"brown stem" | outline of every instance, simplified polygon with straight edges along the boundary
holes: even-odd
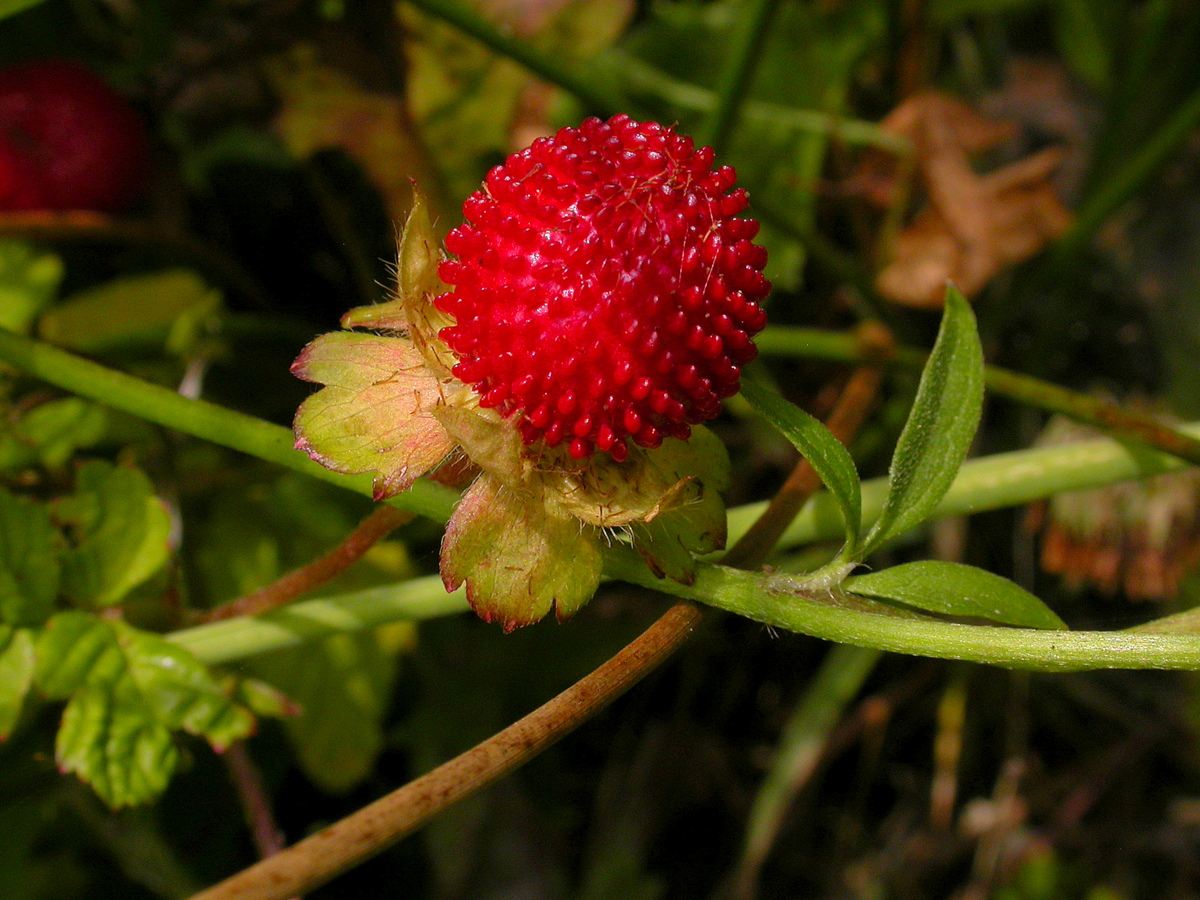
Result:
[[[282,900],[312,890],[359,863],[383,851],[452,804],[484,788],[555,743],[628,690],[684,643],[703,617],[699,608],[687,601],[677,603],[636,639],[590,674],[530,714],[466,752],[390,794],[282,852],[195,896],[191,900]]]
[[[263,786],[260,771],[250,756],[243,741],[238,741],[230,746],[222,757],[243,809],[255,847],[260,858],[267,858],[281,852],[286,845],[284,837],[275,820],[268,796]]]
[[[243,871],[209,889],[193,896],[190,900],[283,900],[315,889],[345,871],[387,849],[451,805],[479,791],[556,743],[635,685],[684,643],[704,619],[705,612],[688,601],[678,602],[632,642],[590,674],[525,717],[457,757],[290,848]],[[860,425],[875,396],[880,373],[866,367],[855,372],[830,417],[829,426],[839,438],[847,442]],[[761,564],[786,526],[818,484],[814,476],[800,476],[799,471],[811,468],[802,459],[787,481],[810,485],[806,495],[795,485],[786,504],[763,514],[773,516],[773,524],[758,533],[770,542],[751,546],[743,538],[735,548],[745,566]]]
[[[211,610],[201,616],[199,621],[210,622],[241,616],[261,614],[286,604],[335,577],[364,555],[371,547],[397,527],[410,521],[413,517],[411,513],[386,505],[380,505],[356,527],[344,541],[330,552],[312,562],[290,572],[263,588]]]

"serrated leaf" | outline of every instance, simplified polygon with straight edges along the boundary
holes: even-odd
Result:
[[[28,499],[17,497],[0,487],[0,621],[14,626],[42,624],[52,613],[60,582],[60,538],[45,507]]]
[[[191,270],[170,269],[157,272],[120,278],[72,295],[45,313],[38,322],[39,335],[45,340],[81,353],[94,354],[141,348],[161,349],[169,344],[176,351],[186,349],[186,333],[194,334],[202,324],[217,314],[222,306],[222,295]]]
[[[18,721],[27,693],[32,685],[35,665],[35,646],[32,632],[28,629],[15,629],[9,626],[0,626],[0,740],[6,740]]]
[[[468,601],[484,621],[499,621],[507,631],[541,620],[553,607],[559,620],[568,619],[591,598],[600,583],[601,559],[594,529],[574,519],[547,515],[542,504],[505,489],[485,474],[480,476],[464,496],[448,524],[441,547],[441,574],[448,590],[454,590],[465,583]]]
[[[1006,578],[979,568],[952,562],[928,560],[896,566],[879,572],[848,578],[843,585],[845,590],[858,595],[895,601],[919,609],[954,616],[982,619],[1019,627],[1060,630],[1068,628],[1061,619],[1038,598]]]
[[[114,808],[152,800],[165,786],[177,759],[170,732],[180,729],[205,738],[218,750],[247,735],[254,729],[252,716],[226,698],[205,667],[186,651],[160,637],[116,621],[103,620],[80,612],[66,612],[52,618],[37,640],[36,682],[49,699],[69,699],[55,747],[60,768],[78,775]]]
[[[404,338],[345,332],[325,334],[308,345],[291,368],[298,377],[327,386],[303,402],[295,417],[296,446],[330,469],[351,474],[374,473],[375,499],[384,499],[406,490],[416,479],[440,463],[453,450],[453,442],[430,412],[439,397],[439,385],[412,342]]]
[[[769,389],[756,379],[752,373],[747,373],[742,382],[742,393],[755,409],[789,440],[810,464],[829,490],[838,507],[846,533],[846,547],[851,550],[857,542],[861,525],[861,483],[854,462],[844,445],[819,421]]]
[[[969,448],[981,417],[983,396],[983,355],[972,309],[960,291],[951,285],[947,290],[945,309],[937,340],[924,369],[910,415],[898,441],[891,463],[889,489],[879,518],[854,555],[861,560],[889,539],[916,527],[930,515],[951,484]]]
[[[78,469],[75,494],[58,502],[55,507],[55,516],[70,526],[72,545],[64,554],[63,591],[77,605],[99,607],[113,605],[162,569],[169,557],[170,518],[145,475],[136,469],[114,466],[104,461],[88,461]]]
[[[74,774],[91,786],[102,799],[115,809],[153,800],[164,791],[177,762],[178,754],[169,730],[139,702],[135,691],[126,680],[109,688],[87,684],[72,696],[66,707],[56,740],[56,758],[61,772]]]
[[[252,670],[284,692],[299,708],[299,715],[289,716],[284,725],[307,777],[327,792],[340,793],[353,789],[369,776],[383,747],[382,724],[396,670],[398,648],[385,642],[377,632],[335,635],[302,648],[272,653],[253,661]]]

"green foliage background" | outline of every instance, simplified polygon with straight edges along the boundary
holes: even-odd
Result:
[[[1055,491],[1178,467],[1159,453],[1104,446],[1101,463],[1069,456],[1029,494],[1012,485],[985,503],[982,475],[953,511],[993,510],[932,531],[933,543],[958,535],[957,562],[929,562],[931,531],[910,531],[937,507],[961,457],[1025,449],[1057,402],[1035,385],[1030,404],[991,399],[975,436],[980,352],[950,338],[975,333],[965,301],[955,297],[921,388],[912,367],[891,369],[878,407],[847,457],[795,403],[820,417],[853,356],[853,328],[880,320],[909,345],[934,347],[937,316],[884,304],[873,286],[885,229],[847,185],[881,153],[909,159],[913,147],[877,123],[913,91],[940,88],[976,106],[1025,103],[1025,128],[981,168],[1069,138],[1074,175],[1060,180],[1074,224],[1034,259],[993,279],[973,304],[988,361],[1081,391],[1134,398],[1183,418],[1197,414],[1200,67],[1200,16],[1193,0],[779,0],[566,0],[556,3],[381,2],[0,2],[0,63],[57,55],[84,61],[132,98],[151,130],[155,158],[147,195],[130,214],[87,227],[0,219],[0,324],[188,398],[198,396],[256,419],[145,415],[137,389],[96,381],[55,389],[6,351],[0,400],[0,898],[183,897],[256,859],[236,785],[257,784],[286,840],[294,841],[482,740],[606,659],[662,611],[662,598],[611,585],[575,620],[503,635],[464,615],[433,574],[449,493],[427,485],[404,501],[422,513],[284,620],[195,631],[197,614],[261,587],[337,545],[372,508],[363,496],[277,465],[292,453],[281,430],[308,389],[287,373],[298,350],[350,308],[385,298],[395,234],[417,179],[445,228],[486,171],[535,132],[621,109],[669,123],[718,145],[752,193],[771,257],[770,364],[740,400],[715,425],[736,463],[731,507],[769,497],[799,449],[810,455],[832,492],[806,512],[767,576],[703,567],[694,594],[744,615],[719,618],[658,676],[513,778],[441,816],[425,832],[310,896],[669,898],[720,896],[1087,898],[1191,897],[1199,890],[1195,686],[1191,672],[1050,675],[876,653],[881,648],[1038,668],[1195,667],[1192,579],[1153,609],[1038,572],[1035,537],[1006,506]],[[831,605],[811,571],[869,556],[870,564]],[[1033,60],[1058,80],[1051,100],[1012,89],[1014,70]],[[611,575],[648,586],[659,584],[618,546],[606,557]],[[1172,614],[1159,635],[1092,634]],[[866,645],[838,648],[760,622]]]

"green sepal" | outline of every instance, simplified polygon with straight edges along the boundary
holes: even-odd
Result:
[[[727,518],[724,502],[716,490],[699,481],[688,485],[687,498],[680,505],[645,522],[634,523],[630,526],[633,545],[656,575],[689,585],[694,582],[696,565],[695,556],[713,552],[724,548],[727,537]]]
[[[559,621],[569,618],[592,597],[600,582],[601,560],[596,531],[574,519],[550,515],[538,499],[519,495],[484,473],[467,491],[447,526],[441,549],[441,574],[448,591],[465,584],[468,601],[483,620],[500,622],[506,631],[538,621],[554,609]]]
[[[75,494],[61,499],[54,506],[54,517],[68,526],[72,544],[63,555],[63,593],[79,606],[102,607],[116,604],[162,569],[169,557],[168,538],[171,526],[169,515],[144,474],[135,469],[115,466],[103,461],[88,461],[78,468]]]
[[[346,332],[337,332],[323,335],[308,345],[291,367],[294,375],[326,386],[303,402],[295,418],[296,447],[330,469],[349,474],[373,473],[375,499],[384,499],[405,491],[418,478],[440,464],[455,446],[443,427],[430,412],[440,398],[440,387],[412,342],[405,338]]]
[[[666,439],[660,447],[652,449],[631,447],[628,460],[618,464],[605,454],[597,454],[581,463],[545,472],[542,477],[547,487],[547,502],[553,511],[599,527],[616,528],[651,520],[689,499],[687,484],[695,482],[703,484],[708,491],[719,492],[729,488],[731,467],[726,448],[713,432],[696,425],[689,440]]]
[[[385,303],[353,309],[343,316],[341,323],[344,328],[358,328],[406,333],[437,377],[448,377],[457,359],[437,335],[441,329],[454,323],[454,318],[436,309],[432,300],[451,289],[438,276],[438,266],[441,261],[440,244],[429,217],[427,205],[422,195],[414,190],[413,206],[399,242],[396,272],[397,278],[396,299]]]
[[[434,410],[434,414],[455,444],[460,446],[473,463],[502,482],[508,484],[517,484],[526,481],[529,470],[520,433],[509,421],[504,420],[495,411],[456,405],[443,405]]]
[[[201,663],[181,647],[119,621],[102,619],[80,612],[64,612],[52,618],[38,638],[35,676],[38,686],[50,699],[69,699],[56,742],[56,757],[61,770],[79,775],[114,809],[153,800],[165,787],[178,759],[171,732],[178,729],[203,737],[218,751],[253,732],[254,721],[249,712],[231,702]]]

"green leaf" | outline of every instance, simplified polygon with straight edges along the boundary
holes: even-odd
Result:
[[[465,584],[468,601],[484,621],[499,621],[507,631],[538,621],[554,609],[560,621],[569,618],[591,598],[600,583],[601,558],[595,529],[573,518],[548,515],[541,504],[506,489],[484,473],[467,491],[447,526],[441,548],[441,572],[448,591]]]
[[[35,648],[33,632],[27,629],[15,629],[9,626],[0,626],[0,740],[6,740],[18,721],[26,695],[32,685],[35,665]]]
[[[861,560],[889,539],[909,530],[926,519],[944,496],[963,461],[980,421],[983,397],[983,355],[973,312],[964,296],[954,287],[949,285],[941,327],[932,352],[925,366],[910,415],[897,443],[891,464],[889,490],[878,520],[854,556]]]
[[[1038,598],[1007,579],[987,571],[958,563],[939,561],[921,561],[894,567],[875,573],[848,578],[843,585],[844,589],[855,594],[894,601],[919,609],[948,615],[988,620],[1012,626],[1041,629],[1067,629],[1062,620]]]
[[[19,498],[0,487],[0,621],[14,626],[42,624],[52,613],[60,582],[60,535],[53,525],[45,507],[25,498]]]
[[[269,654],[253,661],[253,670],[300,707],[299,715],[288,717],[284,723],[301,765],[309,779],[329,793],[344,793],[359,785],[370,774],[383,747],[383,718],[388,706],[400,646],[389,638],[392,628],[365,633],[335,635],[301,648]],[[409,632],[410,626],[399,626]]]
[[[18,425],[17,436],[32,452],[37,462],[48,469],[64,465],[80,448],[92,446],[104,437],[108,417],[104,407],[78,397],[68,397],[40,404],[28,412]]]
[[[75,397],[69,397],[38,404],[13,423],[5,422],[0,427],[0,470],[15,470],[39,464],[47,468],[59,467],[72,457],[79,448],[95,444],[104,436],[108,416],[100,405]]]
[[[53,344],[81,353],[93,354],[132,349],[161,349],[165,347],[178,352],[184,351],[222,307],[222,295],[192,271],[183,269],[171,269],[158,272],[120,278],[70,296],[42,316],[38,324],[39,336]]]
[[[170,529],[170,518],[145,475],[136,469],[114,466],[104,461],[89,461],[79,467],[75,495],[60,500],[55,507],[55,517],[69,525],[73,546],[65,553],[63,590],[69,599],[80,605],[100,607],[113,605],[162,569],[169,557],[168,537]]]
[[[847,548],[852,549],[857,542],[861,525],[861,487],[858,472],[848,450],[821,422],[768,389],[751,373],[742,381],[742,393],[755,409],[792,443],[811,465],[825,484],[836,503],[845,528]]]
[[[19,12],[45,1],[43,0],[0,0],[0,19],[6,18]]]
[[[0,241],[0,327],[23,334],[28,333],[36,316],[56,296],[63,274],[63,264],[58,256],[36,250],[29,244],[19,241]],[[9,14],[6,10],[14,4],[0,0],[0,17]],[[31,4],[17,4],[17,8]]]
[[[186,651],[156,635],[141,631],[118,621],[103,620],[80,612],[66,612],[53,617],[38,639],[35,675],[39,687],[51,699],[69,699],[56,742],[56,754],[61,770],[75,773],[114,808],[150,801],[164,789],[178,758],[171,732],[179,729],[204,737],[219,751],[253,730],[253,717],[227,699],[203,665]]]
[[[1059,49],[1070,66],[1091,88],[1102,90],[1110,86],[1112,74],[1112,58],[1105,32],[1106,23],[1101,21],[1102,9],[1106,4],[1095,3],[1091,0],[1058,0],[1054,5],[1055,19],[1055,33]]]

